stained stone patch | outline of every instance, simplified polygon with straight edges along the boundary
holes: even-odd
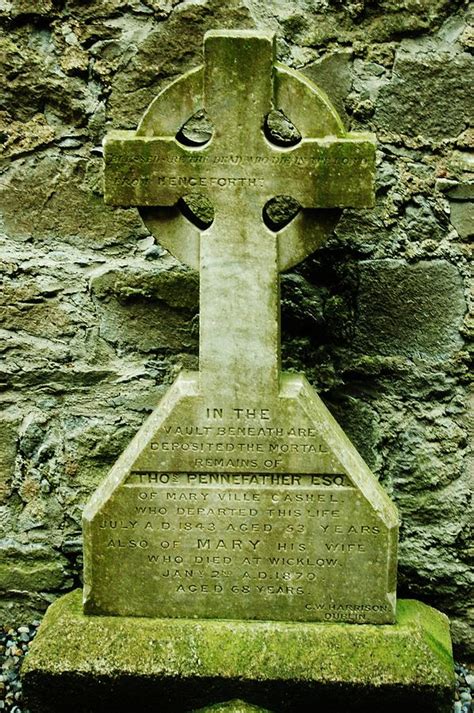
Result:
[[[185,144],[198,146],[206,143],[212,138],[213,126],[205,112],[203,110],[199,110],[182,126],[177,135],[178,140]]]
[[[464,131],[474,111],[474,101],[470,89],[474,64],[473,58],[466,52],[452,57],[448,52],[444,56],[414,51],[410,47],[398,51],[391,80],[381,88],[375,116],[378,125],[383,129],[412,136],[422,135],[437,140],[457,135]]]
[[[474,202],[466,200],[467,201],[454,201],[451,205],[451,215],[450,219],[452,224],[455,228],[461,238],[468,238],[474,236]]]
[[[277,196],[269,201],[264,207],[263,218],[267,226],[272,230],[280,230],[292,220],[297,214],[301,208],[300,204],[291,196],[282,195],[284,196]]]
[[[462,343],[460,331],[466,308],[461,276],[453,265],[443,260],[425,260],[410,264],[401,260],[390,259],[376,261],[368,260],[360,264],[357,300],[357,318],[355,326],[355,345],[357,349],[369,354],[400,354],[412,357],[422,355],[431,359],[442,359],[443,354],[450,354],[459,349]]]
[[[214,209],[209,199],[204,195],[197,193],[190,193],[179,200],[178,204],[184,216],[189,218],[198,228],[205,229],[211,226],[214,216]]]
[[[265,122],[265,128],[267,137],[277,145],[284,146],[291,146],[300,142],[302,137],[300,133],[296,127],[281,110],[271,110],[267,116]]]

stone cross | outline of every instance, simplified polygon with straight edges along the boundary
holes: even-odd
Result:
[[[336,621],[384,623],[394,622],[396,599],[396,557],[398,521],[395,507],[303,375],[279,373],[279,274],[315,251],[334,227],[342,207],[372,205],[376,145],[372,135],[346,133],[328,99],[306,78],[274,61],[272,37],[262,32],[220,31],[205,35],[203,65],[183,75],[157,96],[145,113],[136,132],[112,132],[105,140],[105,196],[108,203],[138,207],[147,227],[176,257],[200,272],[200,372],[181,372],[92,496],[84,511],[84,609],[87,613],[163,617]],[[284,228],[271,230],[264,218],[265,205],[275,197],[291,195],[303,208]],[[209,227],[199,229],[180,209],[181,198],[198,193],[213,205],[214,219]],[[214,127],[210,140],[199,146],[183,145],[183,125],[200,110],[206,111]],[[296,123],[295,145],[282,147],[268,129],[277,109]]]
[[[141,207],[145,222],[173,254],[200,271],[200,376],[202,392],[236,395],[243,400],[256,393],[277,394],[279,386],[279,272],[302,260],[322,242],[336,220],[333,209],[348,206],[359,207],[373,205],[373,190],[375,143],[373,135],[346,132],[324,95],[308,82],[275,62],[273,37],[260,31],[208,31],[204,43],[204,68],[195,69],[158,96],[145,115],[137,132],[113,131],[105,139],[105,199],[110,204]],[[273,108],[283,107],[290,115],[293,108],[303,137],[297,146],[283,147],[272,144],[264,134],[265,118]],[[266,203],[277,195],[292,195],[304,210],[280,233],[268,229],[261,214]],[[185,146],[175,136],[201,101],[215,128],[211,140],[204,146]],[[210,228],[198,232],[175,208],[179,200],[190,193],[201,193],[213,203],[215,217]]]

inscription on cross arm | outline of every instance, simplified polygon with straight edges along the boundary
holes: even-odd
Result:
[[[106,189],[107,200],[113,204],[138,206],[173,205],[189,191],[198,189],[212,200],[225,200],[229,191],[241,188],[250,188],[248,199],[263,204],[275,195],[291,194],[302,206],[307,208],[354,207],[365,207],[373,204],[373,190],[371,181],[367,180],[373,171],[374,146],[368,135],[353,134],[346,137],[330,137],[326,139],[303,139],[300,145],[285,150],[269,143],[260,130],[258,152],[253,155],[246,153],[246,145],[234,147],[243,154],[223,154],[218,138],[199,150],[183,146],[173,138],[159,138],[137,137],[131,132],[111,132],[106,144],[106,159],[108,170]]]

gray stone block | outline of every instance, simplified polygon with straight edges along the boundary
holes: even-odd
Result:
[[[460,329],[466,308],[460,275],[454,266],[443,260],[421,261],[411,265],[401,260],[389,259],[377,261],[367,261],[360,264],[356,327],[354,343],[357,349],[369,354],[402,355],[414,358],[426,358],[438,360],[460,348],[462,344]]]

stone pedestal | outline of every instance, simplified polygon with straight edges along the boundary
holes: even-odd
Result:
[[[314,711],[316,702],[319,710],[338,712],[394,710],[446,713],[451,710],[454,685],[454,679],[448,620],[443,614],[417,601],[399,600],[395,625],[245,621],[183,620],[83,615],[80,591],[75,591],[55,602],[49,609],[23,667],[23,679],[27,705],[32,713],[87,713],[123,710],[183,713],[217,705],[218,710],[266,710],[281,713]]]
[[[86,614],[166,618],[309,621],[387,624],[395,621],[398,520],[397,509],[314,390],[302,375],[282,373],[278,390],[245,402],[219,393],[212,402],[200,390],[199,373],[183,371],[133,439],[84,508],[84,606]],[[208,418],[212,403],[220,403],[218,419]]]

